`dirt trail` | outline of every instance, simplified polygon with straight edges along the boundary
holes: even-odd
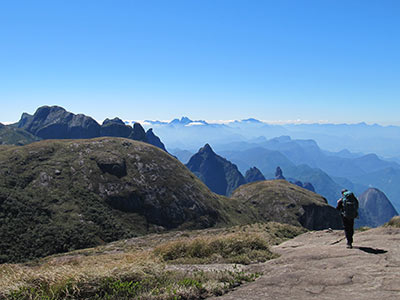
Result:
[[[250,270],[264,273],[261,277],[254,282],[242,286],[224,296],[212,298],[216,300],[261,299],[294,299],[298,300],[307,299],[332,299],[336,300],[361,299],[365,300],[374,299],[400,299],[400,228],[378,228],[354,234],[354,249],[347,249],[343,231],[322,231],[308,232],[278,246],[273,247],[273,251],[281,254],[281,258],[261,264],[250,266]]]

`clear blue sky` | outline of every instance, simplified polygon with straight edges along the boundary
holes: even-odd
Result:
[[[68,0],[34,1],[4,0],[0,3],[0,122],[18,121],[22,112],[34,113],[37,107],[44,105],[60,105],[75,113],[85,113],[100,121],[108,117],[137,120],[150,119],[170,119],[184,115],[194,119],[239,119],[252,117],[264,120],[290,120],[299,119],[313,121],[326,120],[332,122],[362,122],[400,125],[400,1],[394,0],[313,0],[280,0],[270,1],[234,0],[136,1]]]

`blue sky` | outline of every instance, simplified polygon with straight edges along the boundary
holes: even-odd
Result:
[[[358,1],[322,0],[298,0],[254,1],[250,0],[122,1],[83,0],[33,1],[5,0],[0,2],[0,122],[18,121],[22,112],[34,113],[37,107],[44,105],[60,105],[75,113],[85,113],[100,121],[115,116],[128,120],[161,119],[165,120],[184,115],[194,119],[240,119],[252,117],[269,121],[292,120],[343,122],[351,123],[362,122],[400,125],[400,0],[362,0]]]

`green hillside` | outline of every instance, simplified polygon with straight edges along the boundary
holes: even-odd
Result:
[[[46,140],[20,147],[0,147],[0,262],[13,261],[21,261],[56,253],[98,245],[115,240],[152,232],[176,228],[201,228],[238,222],[239,215],[236,210],[245,212],[240,218],[240,222],[250,222],[250,214],[246,213],[249,209],[245,207],[241,208],[235,201],[215,195],[181,163],[160,149],[145,143],[121,138],[99,138],[87,140]]]
[[[23,129],[15,128],[11,126],[7,126],[0,123],[0,145],[23,145],[31,143],[39,140],[41,139],[24,130]]]
[[[341,220],[337,211],[333,207],[328,205],[326,199],[315,193],[290,183],[285,180],[267,180],[248,184],[241,186],[232,194],[232,198],[238,200],[242,203],[252,207],[257,211],[258,217],[265,221],[275,221],[303,227],[316,230],[326,228],[333,228],[338,229],[342,227]]]

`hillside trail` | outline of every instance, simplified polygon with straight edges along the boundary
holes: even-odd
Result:
[[[382,227],[362,232],[355,232],[353,249],[347,249],[343,231],[329,230],[308,232],[272,248],[273,251],[281,255],[278,259],[272,260],[265,263],[249,266],[249,270],[255,272],[262,272],[262,276],[255,281],[244,285],[229,293],[220,297],[213,297],[208,299],[220,300],[257,299],[292,299],[301,300],[316,299],[320,300],[327,299],[343,300],[354,299],[372,300],[383,299],[400,299],[400,228]]]

